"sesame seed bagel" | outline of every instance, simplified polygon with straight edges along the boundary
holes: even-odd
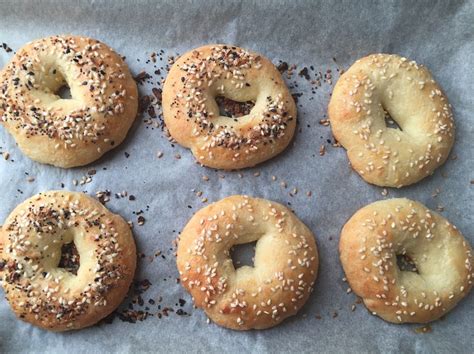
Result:
[[[163,89],[163,110],[165,122],[171,136],[180,144],[190,149],[200,164],[220,169],[238,169],[253,166],[271,158],[285,149],[293,136],[296,124],[296,105],[278,70],[267,58],[238,47],[222,45],[207,45],[191,51],[180,57],[170,70]],[[237,119],[221,116],[215,99],[218,95],[240,102],[253,101],[255,105],[248,114]]]
[[[0,230],[0,276],[6,297],[17,316],[23,320],[45,329],[55,331],[63,331],[77,329],[93,325],[113,311],[126,296],[134,275],[136,264],[136,252],[134,240],[128,224],[119,216],[113,214],[97,201],[81,193],[58,191],[51,191],[36,195],[17,206],[9,216]],[[73,243],[77,251],[77,255],[65,260],[64,249]]]
[[[357,211],[343,227],[339,245],[340,257],[348,282],[355,293],[361,297],[369,310],[387,321],[395,323],[425,323],[438,319],[452,309],[471,290],[474,274],[472,248],[457,229],[448,220],[417,202],[406,199],[392,199],[373,203]],[[397,256],[407,257],[416,268],[407,270],[397,266]]]
[[[177,263],[182,285],[190,292],[196,306],[202,308],[210,318],[219,325],[236,330],[263,329],[275,326],[288,317],[296,314],[308,299],[317,276],[318,266],[318,252],[313,234],[289,209],[277,203],[266,200],[236,195],[225,198],[202,209],[193,216],[182,232],[178,242]],[[254,267],[245,266],[235,269],[230,254],[231,248],[235,245],[248,243],[256,241]]]
[[[375,54],[356,61],[347,72],[342,75],[335,86],[328,109],[332,130],[335,137],[345,148],[352,166],[366,182],[381,186],[400,187],[412,184],[433,173],[435,169],[444,163],[448,156],[454,141],[455,129],[451,108],[447,98],[426,68],[397,55]],[[387,127],[385,121],[387,111],[401,129]]]
[[[49,37],[30,42],[18,51],[4,69],[1,75],[0,90],[0,107],[1,121],[7,130],[12,134],[23,153],[35,161],[65,168],[84,165],[96,160],[123,141],[137,114],[138,100],[137,86],[122,58],[105,44],[90,38],[66,35]],[[63,99],[58,94],[61,88],[67,85],[70,89],[71,99]]]

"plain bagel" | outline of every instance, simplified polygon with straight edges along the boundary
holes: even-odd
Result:
[[[447,98],[426,68],[403,57],[385,54],[374,54],[356,61],[347,72],[342,75],[335,86],[328,108],[331,126],[334,136],[345,148],[352,166],[365,181],[379,186],[400,187],[412,184],[433,173],[435,169],[444,163],[448,156],[454,141],[455,129],[451,107]],[[401,129],[387,127],[385,121],[387,111]]]
[[[106,152],[120,144],[125,137],[137,114],[138,100],[137,86],[131,75],[127,66],[120,56],[105,44],[90,38],[66,35],[43,38],[29,43],[19,50],[0,74],[0,113],[1,121],[8,131],[12,134],[22,152],[33,160],[65,168],[84,165],[96,160]],[[66,85],[70,88],[71,99],[62,99],[57,92]]]
[[[261,329],[268,328],[276,325],[288,317],[296,314],[306,301],[311,293],[318,269],[318,253],[313,233],[289,210],[280,204],[266,200],[237,195],[225,198],[200,210],[194,215],[181,233],[178,244],[177,262],[181,283],[192,295],[196,306],[202,308],[215,323],[225,327],[238,330]],[[257,241],[255,252],[254,267],[245,266],[235,269],[230,254],[232,246]]]
[[[449,311],[470,292],[474,277],[472,250],[468,242],[449,221],[417,202],[406,199],[392,199],[373,203],[357,211],[343,227],[339,245],[341,261],[348,281],[353,291],[361,297],[369,310],[389,322],[400,323],[406,322],[425,323],[438,319]],[[408,257],[417,269],[402,270],[397,264],[397,256]]]
[[[124,300],[134,275],[136,264],[136,253],[134,240],[128,224],[119,216],[113,214],[97,201],[81,193],[58,191],[50,191],[33,196],[16,207],[0,229],[0,276],[6,297],[15,313],[19,318],[42,328],[54,331],[63,331],[83,328],[94,324],[111,313]],[[72,243],[77,250],[77,254],[65,254],[65,247],[71,247]]]
[[[278,154],[286,148],[293,136],[296,124],[296,107],[294,101],[279,72],[269,60],[262,56],[234,46],[220,45],[208,45],[193,50],[180,57],[171,69],[166,79],[163,90],[163,110],[165,122],[171,136],[180,144],[190,149],[199,163],[210,167],[222,169],[238,169],[253,166]],[[238,102],[254,101],[255,105],[248,114],[237,119],[221,116],[216,101],[216,96],[224,96]]]

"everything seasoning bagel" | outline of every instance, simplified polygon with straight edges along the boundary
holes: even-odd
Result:
[[[53,36],[30,42],[18,51],[7,66],[0,73],[0,110],[1,122],[13,136],[21,150],[29,157],[36,161],[65,168],[85,165],[96,160],[106,152],[119,145],[125,137],[137,114],[138,98],[137,86],[131,75],[127,66],[120,56],[105,44],[90,38],[74,36]],[[65,100],[58,95],[63,86],[68,86],[72,97]]]
[[[265,57],[235,46],[219,45],[209,45],[192,50],[180,57],[170,70],[163,89],[163,114],[168,129],[172,137],[180,144],[190,149],[200,164],[221,169],[237,169],[250,167],[269,159],[284,150],[293,136],[296,124],[296,107],[293,99],[275,66]],[[235,118],[221,116],[215,97],[222,96],[240,102],[254,101],[255,105],[247,115]]]
[[[129,226],[120,216],[113,214],[97,201],[81,193],[58,191],[51,191],[36,195],[25,201],[15,208],[0,229],[0,276],[7,300],[18,317],[37,326],[54,331],[63,331],[83,328],[94,324],[111,313],[123,300],[128,291],[135,272],[136,262],[135,243]],[[63,259],[64,248],[73,246],[78,250],[73,257],[78,259],[74,262]],[[81,262],[79,266],[74,265],[77,261]]]

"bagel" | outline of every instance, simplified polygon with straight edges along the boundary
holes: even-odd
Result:
[[[237,330],[262,329],[277,325],[289,316],[295,315],[308,299],[317,276],[318,266],[318,253],[313,234],[290,210],[280,204],[266,200],[236,195],[223,199],[200,210],[193,216],[182,232],[178,241],[177,262],[181,283],[193,297],[195,306],[203,309],[211,320],[221,326]],[[245,266],[235,269],[229,252],[234,245],[248,243],[257,241],[253,267]]]
[[[420,203],[406,199],[392,199],[373,203],[357,211],[343,227],[339,245],[340,257],[347,279],[353,291],[362,298],[369,311],[387,321],[395,323],[425,323],[436,320],[452,309],[471,289],[474,277],[472,249],[456,227],[443,217],[428,209]],[[407,256],[416,266],[416,272],[412,270],[402,270],[397,265],[397,256]]]
[[[234,46],[220,45],[208,45],[193,50],[180,57],[172,67],[166,79],[163,89],[163,111],[165,123],[170,134],[178,143],[190,149],[198,162],[205,166],[221,169],[239,169],[253,166],[271,158],[285,149],[293,136],[296,124],[296,105],[279,72],[269,60],[262,56]],[[255,105],[248,114],[237,119],[221,116],[215,97],[224,96],[238,102],[254,101]]]
[[[375,54],[356,61],[347,72],[342,75],[335,86],[328,109],[333,134],[346,150],[352,167],[369,183],[377,185],[397,188],[415,183],[433,173],[447,158],[454,142],[455,128],[451,107],[447,98],[426,68],[397,55]],[[386,110],[402,130],[386,126],[385,120]]]
[[[128,224],[119,216],[113,214],[97,201],[81,193],[58,191],[50,191],[36,195],[17,206],[9,216],[0,230],[0,276],[6,297],[16,315],[21,319],[44,329],[55,331],[63,331],[83,328],[94,324],[111,313],[125,297],[133,278],[136,265],[136,252],[134,240]],[[76,247],[80,264],[77,270],[68,269],[67,264],[60,268],[64,247],[73,243]]]
[[[1,75],[0,90],[0,108],[1,122],[13,137],[24,154],[36,161],[65,168],[84,165],[96,160],[106,152],[120,144],[124,139],[137,114],[138,100],[137,86],[131,75],[127,66],[119,55],[106,45],[96,40],[84,37],[66,35],[49,37],[30,42],[18,51],[4,69]],[[57,93],[65,85],[69,86],[72,98],[63,100]]]

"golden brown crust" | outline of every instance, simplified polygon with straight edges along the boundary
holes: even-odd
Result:
[[[29,157],[36,161],[65,168],[84,165],[96,160],[106,152],[119,145],[124,139],[137,114],[138,100],[137,88],[127,66],[120,56],[105,44],[90,38],[66,35],[48,37],[28,43],[18,51],[2,72],[3,79],[0,83],[0,111],[2,123],[13,136],[21,150]],[[70,87],[72,99],[66,100],[59,97],[56,92],[66,84]]]
[[[177,265],[181,278],[181,283],[192,295],[196,306],[202,308],[213,321],[222,326],[237,330],[262,329],[274,326],[290,316],[295,315],[308,299],[317,275],[318,267],[318,253],[313,233],[289,210],[280,204],[266,200],[237,195],[225,198],[198,211],[191,219],[182,232],[178,242]],[[235,270],[229,252],[233,245],[258,241],[256,245],[254,267],[244,266]]]
[[[166,125],[172,137],[180,144],[190,149],[199,163],[210,167],[222,169],[238,169],[253,166],[271,158],[285,149],[293,136],[296,124],[296,105],[279,72],[269,60],[262,56],[237,47],[222,45],[208,45],[193,50],[180,57],[171,69],[166,79],[163,90],[163,111]],[[255,105],[249,115],[235,119],[220,116],[218,107],[214,98],[218,95],[225,96],[238,102],[255,101]]]
[[[474,277],[472,248],[458,230],[443,217],[431,211],[421,204],[407,199],[392,199],[373,203],[361,209],[354,214],[342,229],[339,247],[341,261],[348,281],[353,291],[361,297],[369,310],[387,321],[397,323],[411,322],[424,323],[436,320],[451,310],[470,291]],[[397,255],[406,255],[416,266],[417,272],[408,270],[402,271],[397,265]]]
[[[0,276],[7,300],[18,317],[39,327],[54,331],[63,331],[82,328],[93,325],[113,311],[126,296],[134,275],[136,264],[136,248],[129,225],[118,215],[113,214],[97,201],[81,193],[60,191],[50,191],[36,195],[17,206],[9,216],[0,230],[0,238],[4,241],[3,250],[0,254]],[[80,264],[76,275],[59,265],[63,246],[72,242],[76,246],[80,259]]]
[[[435,169],[444,163],[448,156],[454,141],[455,129],[451,107],[446,97],[427,69],[397,55],[375,54],[363,58],[355,62],[348,71],[343,74],[335,86],[328,109],[332,130],[335,137],[346,149],[352,166],[367,182],[380,186],[401,187],[414,183],[433,173]],[[398,124],[402,130],[385,127],[385,110]]]

